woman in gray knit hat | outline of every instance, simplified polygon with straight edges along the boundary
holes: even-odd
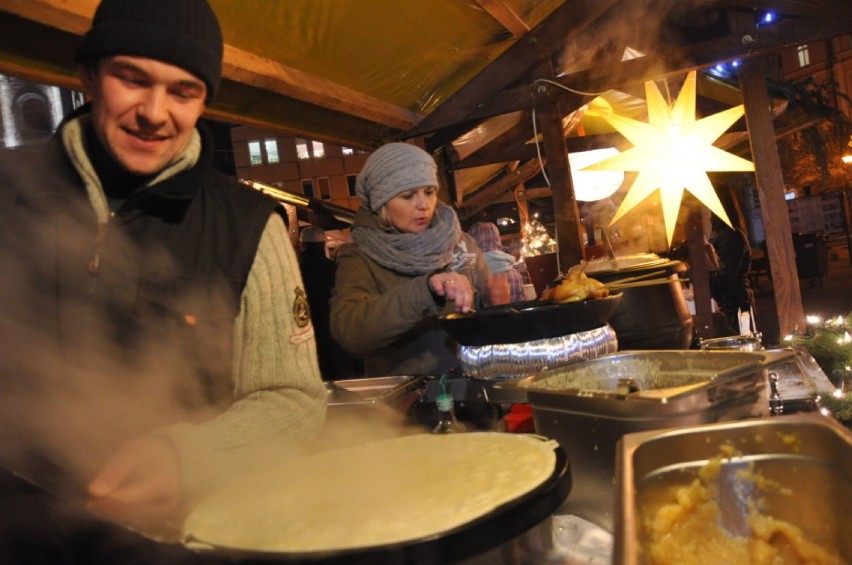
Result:
[[[437,201],[437,166],[431,155],[416,146],[398,142],[385,145],[371,154],[357,179],[356,190],[362,202],[352,228],[352,243],[341,248],[337,257],[336,282],[331,301],[331,334],[346,351],[364,359],[365,373],[369,376],[440,374],[457,366],[456,345],[438,323],[435,315],[451,308],[462,313],[480,307],[479,300],[489,305],[489,271],[483,255],[472,238],[462,231],[454,209]]]

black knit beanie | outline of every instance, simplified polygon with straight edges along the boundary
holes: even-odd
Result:
[[[207,85],[207,103],[213,100],[220,81],[223,50],[223,41],[218,19],[206,0],[102,0],[94,15],[91,29],[84,35],[76,53],[77,63],[93,61],[106,56],[119,55],[139,56],[154,59],[178,66],[196,75]]]

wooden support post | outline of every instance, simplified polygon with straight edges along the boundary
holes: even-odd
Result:
[[[709,275],[710,269],[705,246],[708,240],[706,230],[707,221],[709,217],[709,211],[706,207],[702,206],[692,196],[692,205],[688,207],[689,215],[686,226],[687,245],[689,253],[690,271],[690,280],[693,290],[693,295],[696,313],[694,326],[699,337],[707,339],[715,336],[714,332]]]
[[[739,70],[739,78],[745,106],[745,115],[755,172],[757,188],[763,218],[766,242],[781,338],[796,331],[805,331],[805,322],[788,210],[784,195],[784,183],[770,111],[770,101],[767,92],[765,70],[767,66],[764,56],[745,59]]]
[[[579,263],[584,257],[580,227],[581,227],[571,174],[562,122],[563,115],[558,101],[538,107],[536,111],[536,119],[541,132],[544,151],[547,161],[545,168],[552,191],[558,249],[558,260],[560,273],[564,273],[568,268]]]

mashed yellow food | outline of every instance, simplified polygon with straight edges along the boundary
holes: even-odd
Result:
[[[718,478],[724,462],[733,455],[731,446],[723,446],[723,456],[716,457],[700,469],[698,478],[688,485],[675,488],[673,502],[664,504],[655,509],[645,509],[644,527],[646,540],[644,547],[646,562],[655,565],[709,565],[714,564],[737,565],[841,565],[845,562],[834,552],[806,539],[802,530],[797,526],[762,513],[755,501],[751,501],[748,522],[752,534],[747,537],[734,536],[721,526],[718,498]],[[755,492],[781,487],[768,481],[758,472],[751,470],[742,478],[754,482]]]

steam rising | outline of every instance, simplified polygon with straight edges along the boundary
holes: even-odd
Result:
[[[166,324],[128,328],[94,297],[134,304],[134,308],[156,308],[156,301],[139,289],[111,285],[115,260],[145,254],[141,264],[169,280],[174,266],[162,250],[139,247],[121,239],[119,231],[108,232],[104,245],[112,259],[101,258],[100,271],[94,275],[86,268],[95,250],[95,232],[65,218],[91,215],[85,204],[79,209],[66,208],[59,214],[50,212],[54,203],[28,212],[6,198],[11,194],[1,191],[0,236],[0,342],[3,346],[0,388],[0,464],[41,482],[56,469],[79,493],[119,444],[165,425],[181,421],[205,422],[230,403],[231,390],[217,390],[199,381],[196,362],[208,363],[213,370],[221,360],[231,361],[227,344],[204,351],[188,351],[177,337],[182,328]],[[406,433],[400,412],[377,403],[364,410],[334,407],[326,429],[311,450],[324,450]],[[271,446],[252,446],[240,451],[239,468],[285,464],[294,455],[285,438]],[[179,297],[187,313],[197,312],[221,299],[216,289],[203,288],[204,294]],[[222,299],[220,321],[230,329],[234,320]],[[35,202],[44,203],[44,187],[27,187]]]
[[[687,45],[700,34],[721,33],[725,19],[718,9],[653,0],[619,3],[617,10],[610,10],[586,27],[577,30],[568,37],[558,64],[558,73],[568,79],[567,85],[572,87],[570,77],[575,74],[582,77],[574,87],[586,92],[592,84],[592,94],[602,95],[617,113],[619,103],[624,105],[623,111],[632,109],[644,95],[644,82],[652,77],[664,77],[674,68],[689,68],[693,61],[671,60],[678,55],[675,47]],[[582,203],[580,210],[582,223],[598,237],[601,230],[620,254],[667,251],[669,244],[661,222],[662,215],[659,191],[655,192],[616,222],[610,223],[635,178],[635,172],[629,172],[618,190],[608,199]],[[694,197],[682,200],[679,218],[683,220],[702,207]],[[669,85],[665,79],[659,79],[657,83],[671,102],[676,98],[681,84],[679,77],[675,85]],[[625,139],[617,148],[622,151],[631,147]],[[683,237],[683,224],[677,228],[675,239]],[[591,120],[592,126],[597,127],[599,122]]]
[[[72,483],[84,484],[120,442],[179,419],[209,418],[205,395],[172,332],[165,326],[138,329],[131,348],[125,348],[115,335],[129,328],[121,327],[108,308],[99,307],[89,294],[101,297],[112,291],[114,300],[125,299],[138,289],[102,287],[100,278],[110,279],[110,264],[101,264],[101,273],[93,275],[86,268],[95,251],[94,232],[65,219],[65,214],[51,213],[63,206],[69,215],[86,214],[68,202],[50,201],[43,186],[25,187],[24,196],[37,204],[20,207],[10,200],[11,187],[2,186],[0,216],[0,341],[3,345],[0,387],[0,436],[3,465],[25,474],[41,472],[41,462],[62,468]],[[143,264],[165,274],[172,268],[161,251],[148,250]],[[108,245],[125,253],[142,253],[114,233],[108,234]]]

